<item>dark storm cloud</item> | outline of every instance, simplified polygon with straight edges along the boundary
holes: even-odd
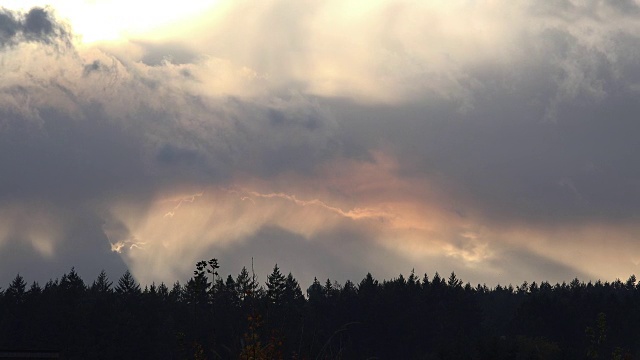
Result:
[[[66,44],[70,44],[70,34],[66,26],[58,22],[51,14],[51,9],[35,7],[31,9],[25,14],[17,12],[4,8],[0,8],[0,45],[5,46],[10,46],[22,42],[37,42],[49,44],[60,42]]]

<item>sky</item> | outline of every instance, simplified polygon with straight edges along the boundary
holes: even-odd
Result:
[[[375,278],[455,272],[464,281],[487,284],[627,278],[639,268],[640,167],[636,158],[640,148],[640,3],[633,0],[450,0],[446,1],[242,0],[193,1],[5,0],[0,11],[0,287],[18,274],[43,283],[74,268],[89,283],[104,269],[115,280],[128,268],[142,284],[188,280],[198,260],[219,258],[222,274],[236,275],[242,267],[253,268],[263,281],[275,264],[307,286],[315,278],[358,282],[370,271]]]

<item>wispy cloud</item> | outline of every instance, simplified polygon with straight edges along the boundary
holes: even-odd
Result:
[[[316,206],[349,219],[357,220],[366,219],[385,220],[383,219],[393,217],[393,214],[383,210],[368,208],[355,208],[346,211],[334,206],[329,205],[319,199],[303,200],[298,199],[295,195],[291,195],[283,193],[269,193],[265,194],[254,191],[248,191],[244,190],[239,192],[250,196],[242,196],[240,200],[251,200],[252,197],[259,198],[273,199],[273,198],[286,200],[303,207],[310,206]]]

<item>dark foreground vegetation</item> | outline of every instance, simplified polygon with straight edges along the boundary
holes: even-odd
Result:
[[[245,268],[238,276],[219,277],[217,260],[198,262],[193,277],[185,284],[140,286],[127,271],[114,285],[104,272],[90,284],[84,282],[74,270],[41,286],[36,283],[29,285],[19,275],[0,294],[0,349],[60,350],[64,359],[640,359],[640,286],[633,275],[626,281],[586,283],[575,280],[568,284],[535,283],[493,288],[465,284],[453,273],[447,278],[410,275],[380,282],[368,275],[358,283],[314,282],[306,291],[306,298],[292,274],[285,276],[275,267],[264,286]]]

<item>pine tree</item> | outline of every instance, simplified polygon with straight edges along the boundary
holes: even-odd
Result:
[[[451,272],[450,276],[447,282],[447,285],[451,288],[460,288],[462,285],[462,281],[456,277],[455,272]]]
[[[240,301],[243,302],[247,299],[254,298],[258,296],[260,292],[260,289],[258,284],[252,276],[250,276],[246,267],[243,267],[240,273],[237,277],[235,282],[237,289],[237,295]]]
[[[161,283],[158,287],[158,294],[163,300],[167,300],[169,297],[169,291],[168,287],[163,283],[165,282],[161,282]]]
[[[85,286],[84,282],[76,272],[74,267],[72,267],[69,273],[63,275],[59,283],[60,289],[66,292],[75,296],[80,294],[86,290],[86,286]]]
[[[325,296],[324,289],[323,287],[317,279],[315,276],[312,284],[307,290],[307,296],[310,302],[315,303],[317,303],[322,302]]]
[[[111,287],[112,283],[108,278],[105,271],[103,269],[91,286],[91,291],[103,294],[106,293],[110,293],[113,291]]]
[[[125,270],[127,271],[121,276],[115,289],[115,292],[121,295],[136,295],[141,293],[140,285],[136,282],[129,270]]]
[[[277,264],[276,264],[271,274],[268,276],[266,284],[267,288],[267,296],[271,303],[281,304],[286,290],[286,283],[285,278],[280,271]]]
[[[173,284],[172,288],[169,293],[169,299],[170,299],[172,303],[176,303],[181,302],[184,300],[184,287],[179,283],[181,282],[177,281]]]
[[[296,306],[304,303],[304,297],[300,286],[298,282],[290,272],[286,278],[285,283],[284,298],[284,302],[287,304]]]
[[[346,280],[341,292],[343,297],[347,296],[351,297],[357,294],[357,289],[355,284],[350,280]]]
[[[379,285],[378,281],[374,279],[371,273],[367,273],[365,277],[360,283],[358,287],[358,294],[367,297],[372,298],[378,289]]]
[[[24,301],[24,297],[26,290],[26,282],[20,274],[17,274],[13,281],[12,281],[10,285],[5,292],[5,296],[12,302],[16,304],[22,303]]]
[[[28,294],[31,296],[36,297],[42,294],[42,289],[39,284],[35,281],[34,281],[30,287],[29,291],[28,289]]]
[[[407,280],[407,283],[410,289],[413,290],[418,287],[420,286],[420,279],[415,275],[415,271],[413,268]]]

